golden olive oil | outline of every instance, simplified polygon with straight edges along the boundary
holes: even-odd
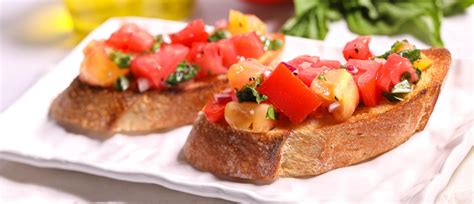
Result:
[[[106,20],[111,17],[118,16],[135,16],[152,17],[175,20],[180,20],[188,17],[194,5],[194,0],[64,0],[65,3],[71,15],[74,25],[75,30],[79,33],[87,33],[89,32]]]

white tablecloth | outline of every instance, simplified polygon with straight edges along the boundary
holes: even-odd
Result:
[[[125,182],[81,173],[59,170],[38,168],[16,163],[0,160],[0,203],[33,203],[72,202],[105,201],[132,202],[142,203],[147,202],[200,203],[226,203],[222,200],[200,197],[171,190],[156,185]],[[57,42],[48,42],[40,44],[23,41],[19,36],[17,28],[22,26],[39,8],[60,6],[61,1],[57,0],[2,0],[0,6],[0,112],[10,105],[45,73],[50,67],[61,59],[71,49],[59,46]],[[198,0],[196,9],[193,17],[202,18],[209,23],[226,16],[229,8],[234,8],[249,13],[258,13],[274,30],[292,14],[290,5],[277,6],[271,8],[246,4],[235,0],[218,1],[210,0]],[[454,58],[472,58],[474,47],[473,26],[474,8],[470,8],[468,14],[448,18],[444,20],[442,32],[446,47],[450,49]],[[456,171],[447,187],[438,197],[438,203],[467,203],[472,200],[473,193],[472,182],[473,150]],[[346,29],[344,21],[331,25],[331,30],[326,41],[330,44],[338,46],[355,36]],[[379,37],[376,42],[388,44],[399,38]]]

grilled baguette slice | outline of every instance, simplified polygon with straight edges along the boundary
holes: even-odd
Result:
[[[208,100],[212,98],[214,93],[221,91],[227,87],[227,80],[226,75],[220,75],[197,81],[193,80],[183,83],[171,89],[163,91],[148,91],[141,93],[129,90],[121,92],[109,88],[95,87],[89,85],[82,82],[77,78],[72,82],[70,86],[55,99],[50,108],[49,116],[58,123],[69,131],[93,136],[100,139],[104,139],[116,133],[135,134],[140,134],[169,129],[185,125],[190,124],[194,121],[198,113]]]
[[[443,80],[447,73],[451,60],[449,51],[441,48],[433,48],[422,51],[435,62],[432,67],[423,72],[421,79],[417,84],[415,90],[406,97],[404,101],[396,103],[387,102],[373,108],[360,107],[350,119],[342,123],[336,123],[329,120],[319,121],[312,119],[308,119],[302,124],[290,127],[277,128],[265,133],[254,133],[233,129],[225,124],[217,124],[209,122],[204,115],[200,113],[187,140],[183,149],[184,156],[189,163],[200,170],[208,171],[220,177],[262,183],[268,182],[281,177],[305,177],[318,175],[334,169],[359,163],[368,160],[394,148],[406,141],[416,132],[423,130],[431,114],[438,97]]]

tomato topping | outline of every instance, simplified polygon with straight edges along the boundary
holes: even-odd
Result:
[[[265,51],[264,50],[263,43],[255,32],[250,32],[252,33],[246,33],[237,35],[232,37],[231,39],[233,43],[236,50],[238,56],[241,56],[247,58],[258,58],[263,55]]]
[[[151,87],[157,89],[163,88],[164,82],[171,73],[175,72],[177,65],[184,60],[185,60],[189,50],[188,48],[182,45],[167,45],[164,46],[154,54],[148,54],[136,57],[131,63],[131,73],[138,78],[144,78],[150,81]]]
[[[195,42],[197,43],[193,43],[189,53],[188,54],[186,58],[188,61],[194,63],[195,61],[196,56],[202,54],[202,49],[203,51],[204,47],[207,43],[201,42]]]
[[[360,36],[346,44],[343,50],[343,54],[346,60],[353,59],[359,59],[364,60],[368,59],[373,56],[369,48],[369,43],[371,40],[370,36]]]
[[[357,85],[359,90],[359,94],[365,106],[371,107],[375,106],[379,103],[380,99],[381,93],[380,89],[376,87],[376,76],[379,69],[382,65],[379,63],[372,60],[362,60],[350,59],[346,65],[346,69],[352,74]]]
[[[291,65],[298,69],[298,78],[304,82],[309,88],[314,78],[315,78],[322,73],[328,70],[336,69],[341,66],[340,62],[336,60],[320,60],[319,57],[315,56],[302,55],[288,62]]]
[[[317,67],[315,66],[320,60],[321,59],[317,56],[301,55],[289,61],[288,64],[289,64],[299,69],[305,69],[311,67]]]
[[[170,38],[173,44],[182,44],[188,47],[191,47],[194,42],[207,42],[208,37],[208,33],[205,30],[205,25],[203,20],[201,19],[198,19],[191,21],[184,29],[176,33],[170,35]]]
[[[322,102],[318,98],[316,94],[312,91],[300,80],[295,76],[292,73],[282,62],[258,88],[258,91],[268,97],[268,101],[289,118],[292,123],[300,123],[310,114],[320,106]]]
[[[211,100],[204,106],[203,111],[206,117],[210,122],[214,122],[215,123],[221,121],[224,117],[226,103],[219,103],[214,100]]]
[[[152,35],[143,29],[134,24],[129,23],[122,25],[120,29],[112,34],[106,41],[107,45],[119,50],[127,52],[142,52],[147,51],[151,49],[155,41]]]
[[[218,47],[219,45],[220,54],[222,55],[223,61],[223,65],[228,68],[232,65],[238,62],[238,60],[237,53],[233,44],[231,40],[229,39],[224,39],[217,42]]]
[[[403,76],[408,73],[410,76],[410,82],[416,82],[419,78],[416,72],[411,63],[408,59],[401,56],[397,54],[393,53],[388,56],[386,63],[382,66],[378,72],[377,77],[377,87],[384,92],[389,92],[392,87],[396,84],[400,82]]]
[[[337,69],[341,67],[341,63],[339,61],[335,60],[321,60],[315,64],[314,67],[325,67],[323,66],[333,69]]]
[[[197,76],[199,78],[207,76],[220,74],[225,73],[227,72],[227,68],[223,66],[223,58],[220,52],[219,47],[216,43],[208,43],[203,46],[201,51],[195,56],[194,61],[195,63],[199,65],[199,72]]]

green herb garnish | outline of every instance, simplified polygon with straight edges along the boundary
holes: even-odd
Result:
[[[268,48],[268,50],[278,50],[282,48],[283,46],[283,41],[282,41],[279,39],[274,39],[270,41]]]
[[[127,90],[130,84],[128,78],[124,76],[120,76],[116,81],[115,86],[116,90],[120,91],[124,91]]]
[[[263,76],[261,76],[257,78],[251,84],[247,84],[242,87],[241,89],[236,91],[236,95],[238,99],[239,102],[255,102],[260,103],[263,101],[267,100],[268,98],[267,96],[259,93],[256,89],[261,83],[263,80]]]
[[[383,96],[387,98],[390,101],[394,102],[399,101],[403,101],[403,98],[411,92],[412,92],[413,88],[409,81],[407,79],[403,79],[403,80],[395,85],[391,90],[391,92],[387,93],[383,93]]]
[[[157,35],[155,38],[155,42],[156,41],[153,45],[151,50],[152,52],[156,52],[161,46],[163,43],[163,35],[159,34],[161,35]]]
[[[208,41],[211,42],[215,42],[220,40],[225,39],[230,37],[230,35],[229,31],[228,31],[224,29],[220,29],[215,31],[208,37]]]
[[[408,50],[400,52],[400,54],[401,56],[406,58],[410,60],[411,64],[412,63],[417,60],[421,58],[420,54],[420,50],[418,49],[414,49],[412,50]]]
[[[270,105],[267,110],[266,117],[268,119],[274,120],[278,120],[278,113],[277,113],[272,105]]]
[[[176,72],[169,75],[165,83],[169,86],[173,86],[184,81],[190,80],[196,76],[198,72],[198,68],[197,65],[192,65],[187,62],[188,61],[182,61],[176,68]]]
[[[327,80],[324,75],[325,74],[319,74],[317,78],[319,80],[327,81]]]
[[[120,68],[128,68],[130,67],[131,59],[132,61],[131,55],[123,53],[119,51],[114,51],[110,54],[109,59],[112,61]]]

